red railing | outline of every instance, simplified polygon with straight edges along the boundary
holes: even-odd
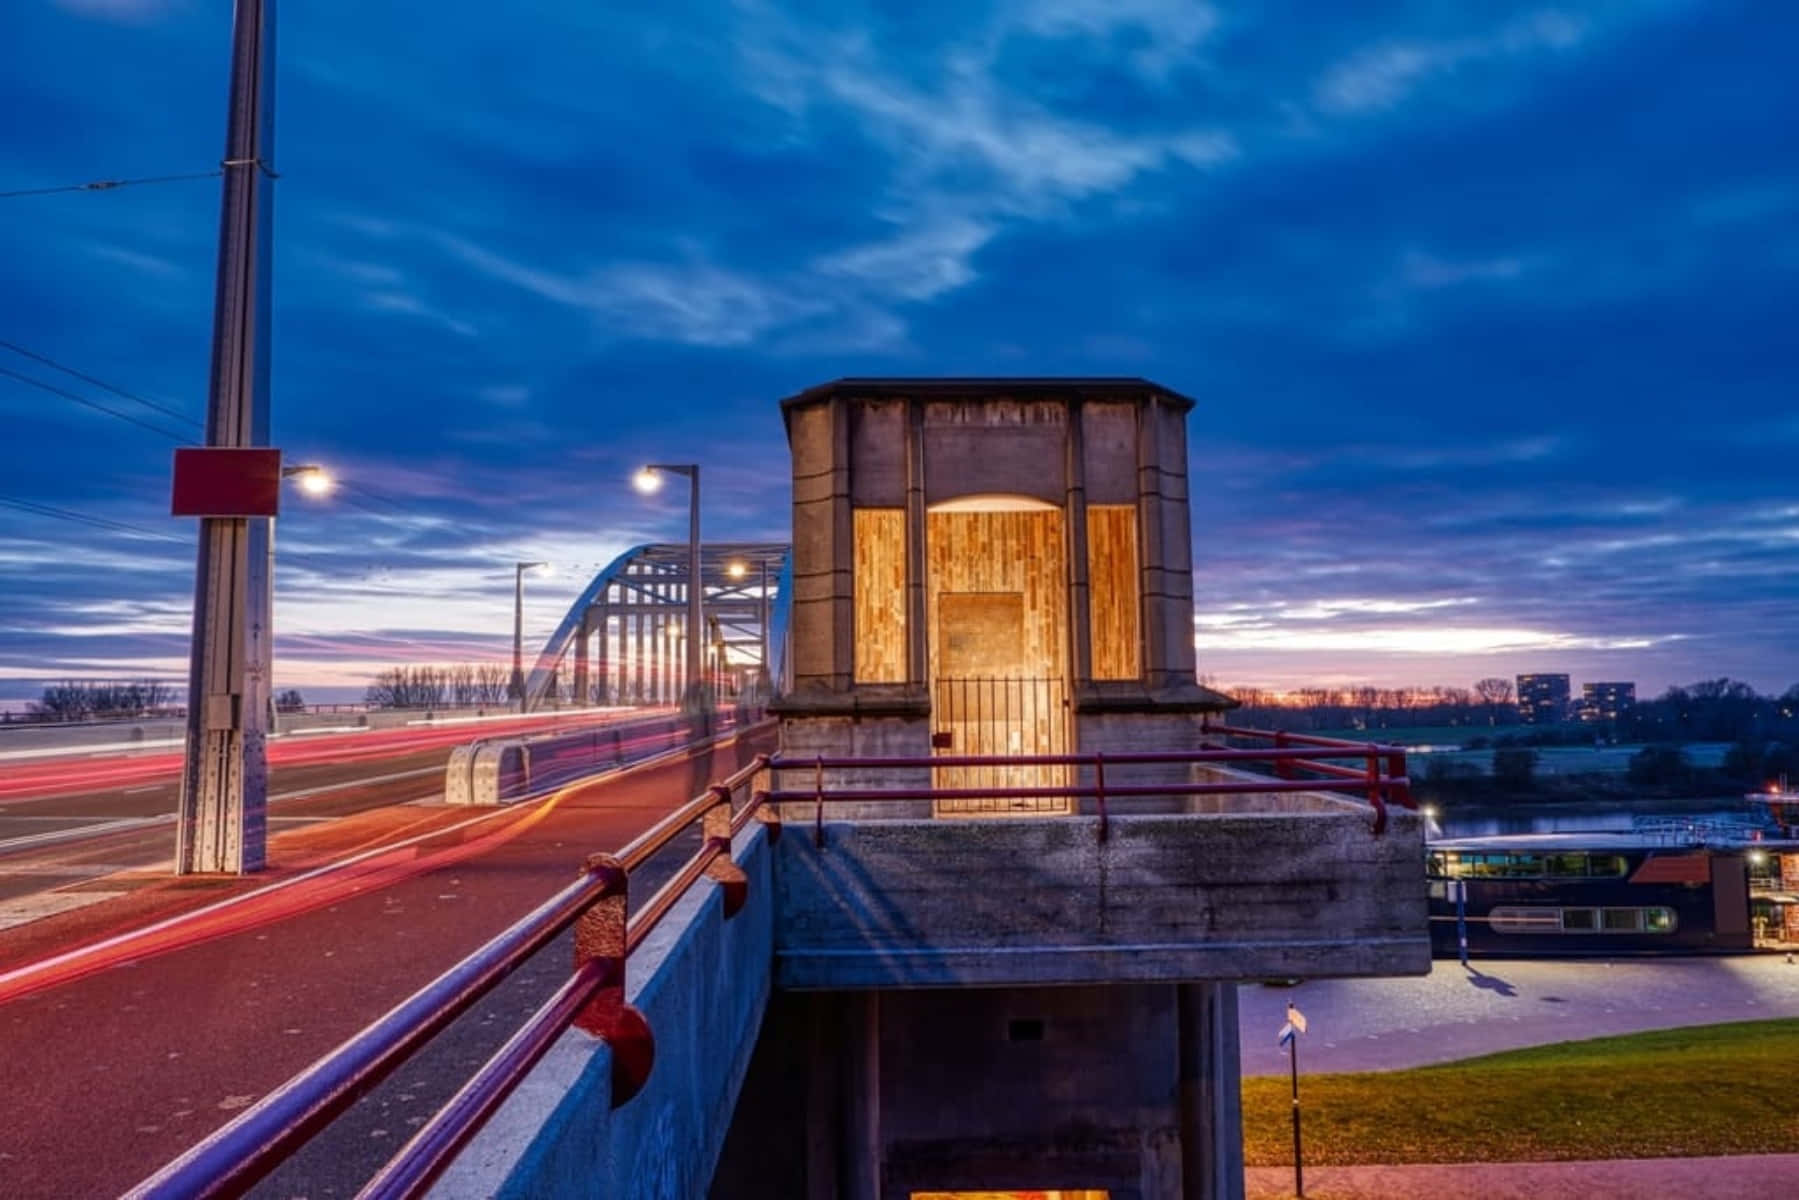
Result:
[[[575,929],[575,969],[569,978],[359,1193],[359,1200],[406,1200],[424,1193],[571,1024],[607,1040],[612,1050],[612,1103],[624,1104],[646,1083],[654,1058],[654,1037],[642,1015],[625,1002],[627,959],[701,877],[720,883],[727,920],[747,899],[747,879],[732,860],[732,838],[755,819],[766,823],[772,840],[782,832],[778,803],[812,802],[821,846],[824,804],[838,800],[997,799],[1050,796],[1095,799],[1101,840],[1107,836],[1107,799],[1118,797],[1328,791],[1364,793],[1375,813],[1374,834],[1385,831],[1388,800],[1413,809],[1401,748],[1210,726],[1209,735],[1273,740],[1268,749],[1216,747],[1184,752],[1063,755],[779,759],[763,755],[672,812],[614,854],[593,854],[568,886],[352,1038],[128,1193],[135,1200],[238,1197],[244,1194],[524,962],[571,926]],[[824,788],[826,769],[968,767],[1092,766],[1093,783],[1015,788]],[[1209,783],[1106,783],[1106,766],[1258,762],[1272,763],[1276,776]],[[697,823],[703,844],[635,913],[629,909],[629,876]],[[812,773],[812,788],[756,790],[737,803],[738,792],[764,771]],[[1362,757],[1363,771],[1324,760]]]
[[[774,757],[768,766],[777,773],[804,771],[813,775],[811,788],[775,788],[752,796],[751,804],[813,803],[816,827],[822,830],[824,804],[835,802],[879,802],[957,800],[1092,799],[1099,820],[1098,837],[1105,841],[1109,828],[1108,801],[1117,798],[1282,793],[1340,792],[1364,799],[1373,811],[1372,832],[1378,836],[1387,828],[1389,803],[1414,810],[1402,747],[1221,726],[1206,726],[1207,735],[1272,741],[1270,748],[1214,747],[1189,751],[991,756],[867,757]],[[1004,768],[1008,767],[1092,767],[1091,783],[1035,783],[990,787],[824,787],[824,771],[862,769]],[[1133,783],[1107,783],[1106,767],[1215,764],[1234,766],[1269,763],[1275,777],[1198,783],[1174,780]],[[1362,759],[1360,768],[1325,759]]]
[[[361,1192],[360,1198],[420,1196],[571,1023],[605,1038],[613,1045],[613,1103],[627,1101],[648,1077],[654,1043],[641,1015],[625,1003],[625,962],[698,878],[709,875],[723,885],[727,917],[739,910],[746,894],[744,875],[731,862],[731,839],[753,816],[749,803],[734,812],[734,797],[768,762],[765,754],[668,815],[619,851],[589,857],[578,878],[445,973],[128,1193],[134,1200],[241,1197],[518,967],[571,926],[575,927],[575,970],[568,980]],[[636,913],[629,912],[629,876],[698,821],[704,844]]]

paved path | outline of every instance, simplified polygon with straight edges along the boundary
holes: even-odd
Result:
[[[644,769],[601,787],[571,790],[562,800],[514,807],[479,825],[456,823],[344,871],[260,892],[228,908],[197,913],[94,973],[73,973],[0,1004],[0,1091],[8,1100],[0,1131],[0,1196],[49,1198],[116,1194],[240,1111],[568,882],[587,852],[616,847],[750,755],[740,746]],[[432,1044],[436,1057],[402,1069],[258,1192],[272,1197],[349,1195],[508,1033],[513,1023],[568,974],[570,950],[552,946]]]
[[[1751,1200],[1768,1200],[1799,1195],[1799,1154],[1543,1163],[1436,1164],[1308,1168],[1305,1173],[1307,1200],[1564,1200]],[[1251,1168],[1247,1173],[1247,1196],[1254,1200],[1293,1196],[1291,1168]]]
[[[1469,972],[1453,960],[1438,960],[1427,977],[1312,981],[1291,988],[1249,984],[1240,989],[1242,1068],[1245,1075],[1281,1074],[1287,1070],[1286,1054],[1274,1044],[1288,1000],[1297,1004],[1308,1018],[1309,1032],[1300,1049],[1302,1070],[1319,1072],[1399,1069],[1547,1043],[1705,1023],[1799,1016],[1799,967],[1776,954],[1694,958],[1550,961],[1476,960]]]

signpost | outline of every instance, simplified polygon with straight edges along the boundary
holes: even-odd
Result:
[[[1466,916],[1466,882],[1462,880],[1450,880],[1445,885],[1456,904],[1458,940],[1460,963],[1465,969],[1469,965]]]
[[[1305,1033],[1307,1026],[1306,1017],[1291,1002],[1287,1006],[1287,1022],[1279,1033],[1277,1044],[1289,1048],[1292,1088],[1292,1117],[1295,1181],[1295,1194],[1300,1200],[1304,1198],[1301,1132],[1301,1120],[1297,1066],[1297,1035]]]

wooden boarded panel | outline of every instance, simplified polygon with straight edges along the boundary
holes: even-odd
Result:
[[[1070,745],[1066,692],[1068,641],[1063,516],[1060,510],[930,512],[927,527],[928,644],[936,730],[951,735],[947,754],[1066,754]],[[1028,786],[1066,781],[1070,772],[1060,767],[945,768],[936,772],[937,787]],[[1039,799],[1025,802],[947,801],[937,807],[942,814],[1069,812],[1067,801]]]
[[[1135,680],[1141,677],[1140,605],[1137,512],[1135,505],[1090,505],[1087,510],[1088,563],[1092,676],[1096,680]]]
[[[906,679],[905,551],[905,510],[860,508],[853,512],[854,676],[858,683],[903,683]]]

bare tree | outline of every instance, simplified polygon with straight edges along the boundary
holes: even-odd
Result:
[[[1473,686],[1475,694],[1486,707],[1489,725],[1496,724],[1499,709],[1510,702],[1512,697],[1512,681],[1501,677],[1487,677],[1476,681]]]

